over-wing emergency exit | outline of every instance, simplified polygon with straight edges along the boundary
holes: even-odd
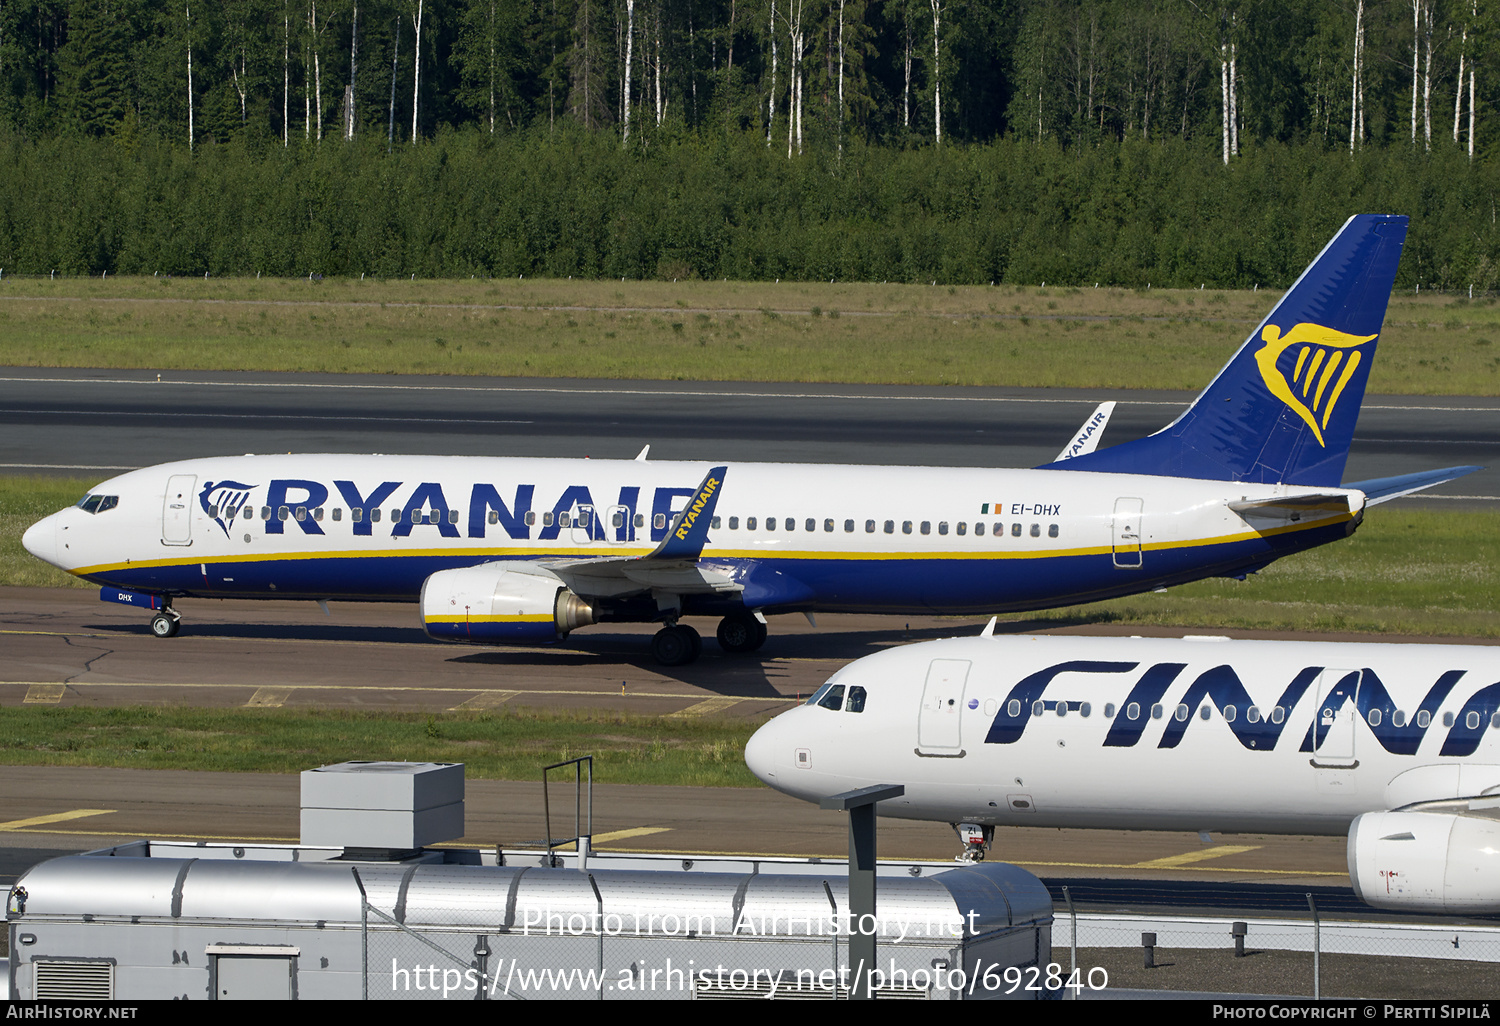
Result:
[[[1348,536],[1368,506],[1478,469],[1462,467],[1380,481],[1340,483],[1406,231],[1405,217],[1362,215],[1349,220],[1198,399],[1173,424],[1147,438],[1098,449],[1110,405],[1099,407],[1055,462],[1030,470],[736,463],[731,465],[633,460],[317,455],[248,456],[190,460],[130,472],[100,484],[75,506],[31,526],[22,540],[32,554],[102,587],[101,597],[148,608],[155,634],[175,635],[180,597],[416,601],[433,637],[486,644],[554,642],[580,627],[603,622],[659,622],[653,654],[669,666],[697,658],[702,640],[683,618],[717,617],[717,642],[728,652],[752,651],[765,641],[767,615],[799,612],[996,613],[1087,602],[1217,576],[1243,577],[1282,556]]]

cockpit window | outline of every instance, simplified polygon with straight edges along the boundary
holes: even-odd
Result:
[[[850,686],[848,693],[848,698],[846,711],[852,713],[859,713],[864,711],[866,696],[866,689],[859,686]]]
[[[91,514],[103,513],[118,506],[118,496],[94,494],[86,495],[86,496],[77,503],[77,507]]]
[[[841,683],[829,687],[823,697],[816,703],[821,707],[836,711],[840,710],[843,705],[845,688]]]

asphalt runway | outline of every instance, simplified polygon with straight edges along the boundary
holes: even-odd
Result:
[[[252,452],[340,452],[631,458],[649,443],[653,459],[959,466],[1028,467],[1052,461],[1099,401],[1120,401],[1102,441],[1105,446],[1143,436],[1168,424],[1193,398],[1193,393],[1158,391],[759,384],[178,372],[142,371],[0,368],[0,472],[64,473],[104,478],[118,471],[180,459]],[[1500,502],[1500,447],[1500,398],[1368,396],[1344,478],[1350,482],[1467,463],[1489,468],[1428,492],[1440,506]]]

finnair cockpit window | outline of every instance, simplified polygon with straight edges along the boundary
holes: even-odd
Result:
[[[86,496],[77,503],[77,507],[91,514],[101,513],[117,507],[118,501],[118,496],[91,494]]]
[[[842,708],[844,699],[844,685],[830,683],[822,687],[808,700],[807,704],[838,711]]]
[[[866,688],[859,686],[851,686],[849,689],[846,711],[852,713],[860,713],[864,711],[866,696]]]

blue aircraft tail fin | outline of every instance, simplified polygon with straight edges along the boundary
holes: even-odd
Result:
[[[1046,466],[1050,469],[1144,474],[1259,483],[1337,486],[1341,479],[1407,231],[1407,217],[1394,215],[1357,215],[1350,218],[1195,402],[1173,423],[1153,435]]]

